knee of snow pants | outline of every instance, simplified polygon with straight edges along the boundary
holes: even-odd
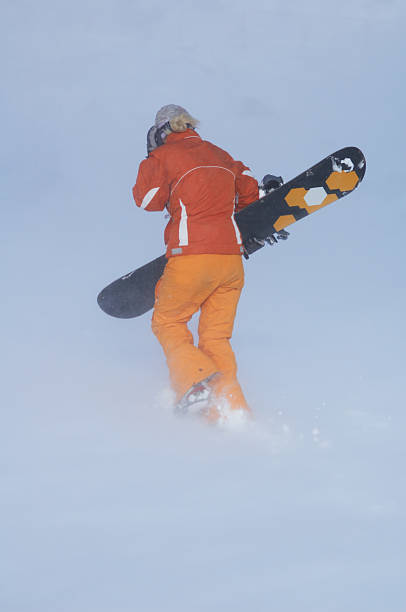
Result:
[[[152,330],[161,344],[165,353],[170,374],[171,382],[178,399],[194,384],[217,372],[221,375],[215,377],[213,385],[216,396],[225,396],[232,408],[248,408],[236,376],[236,361],[230,343],[237,305],[244,282],[244,272],[240,255],[198,254],[170,258],[163,275],[157,286],[155,306],[152,321]],[[191,317],[201,308],[199,327],[199,343],[196,347],[187,325]]]

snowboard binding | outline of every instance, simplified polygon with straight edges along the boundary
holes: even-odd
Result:
[[[283,185],[284,181],[282,177],[271,174],[268,174],[263,177],[261,184],[259,185],[260,191],[262,191],[264,196],[265,195],[277,189]]]

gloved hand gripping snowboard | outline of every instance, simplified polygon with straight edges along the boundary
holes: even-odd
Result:
[[[272,234],[263,239],[252,237],[244,241],[243,245],[244,247],[244,258],[248,260],[250,255],[261,248],[267,243],[271,246],[278,243],[279,240],[287,240],[289,234],[286,230],[282,229],[275,234]],[[260,191],[260,197],[262,197],[281,187],[284,182],[282,177],[270,174],[268,174],[263,177],[262,182],[259,187]]]

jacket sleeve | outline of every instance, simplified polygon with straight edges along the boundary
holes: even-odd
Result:
[[[143,160],[140,165],[136,182],[132,190],[135,203],[141,208],[150,211],[162,211],[169,199],[169,185],[163,165],[160,160],[151,154],[147,159]]]
[[[254,177],[250,169],[241,162],[235,162],[236,182],[236,198],[235,213],[246,207],[249,204],[255,201],[259,198],[259,193],[258,182]]]

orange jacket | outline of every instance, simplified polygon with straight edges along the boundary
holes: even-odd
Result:
[[[148,158],[141,162],[133,193],[136,204],[143,209],[150,211],[161,211],[166,207],[170,215],[170,220],[165,230],[165,241],[168,257],[185,254],[242,254],[241,237],[233,214],[258,198],[258,184],[247,166],[233,159],[228,153],[209,142],[203,140],[194,130],[190,129],[184,132],[169,134],[164,145],[151,152]]]

